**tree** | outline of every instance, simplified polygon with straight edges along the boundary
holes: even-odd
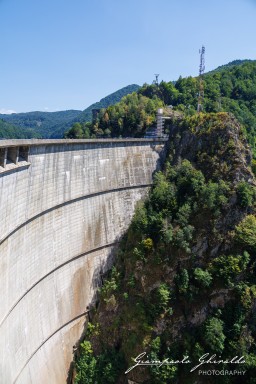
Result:
[[[245,218],[237,227],[236,225],[235,232],[236,240],[247,249],[251,250],[256,251],[256,217],[253,215],[249,215],[245,217]]]
[[[67,138],[74,139],[79,139],[83,137],[83,132],[82,127],[80,123],[75,123],[70,130],[66,133],[65,137]]]
[[[254,199],[255,194],[254,187],[247,183],[248,182],[242,181],[244,182],[240,182],[237,187],[237,195],[240,206],[244,207],[248,207],[252,206]]]
[[[226,338],[226,337],[223,332],[223,321],[215,317],[211,317],[213,318],[208,319],[205,324],[205,333],[204,331],[205,337],[205,343],[210,347],[212,351],[216,353],[220,353],[223,351],[224,347],[224,342]]]
[[[211,282],[212,282],[212,278],[211,274],[207,271],[205,271],[200,268],[195,268],[194,273],[194,277],[195,279],[201,286],[206,287],[210,286]]]

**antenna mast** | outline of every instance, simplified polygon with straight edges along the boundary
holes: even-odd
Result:
[[[156,79],[154,80],[154,84],[156,84],[158,86],[159,85],[158,80],[159,74],[155,74]]]
[[[203,79],[205,67],[205,48],[203,45],[201,50],[199,50],[200,56],[199,76],[199,86],[198,101],[197,112],[199,113],[203,110],[203,106],[204,88],[204,84]]]

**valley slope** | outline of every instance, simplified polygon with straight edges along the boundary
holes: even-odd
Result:
[[[242,382],[240,376],[230,375],[207,376],[199,375],[199,369],[191,371],[203,354],[216,355],[218,359],[230,360],[235,356],[244,357],[245,363],[239,365],[239,370],[246,371],[243,383],[254,384],[256,375],[256,338],[255,317],[256,295],[256,181],[251,166],[252,154],[240,125],[233,116],[223,112],[196,115],[172,121],[170,129],[169,154],[163,170],[155,175],[154,184],[147,200],[139,205],[131,225],[120,246],[115,264],[105,281],[100,292],[98,309],[94,312],[93,321],[88,324],[86,336],[77,354],[74,383],[100,384],[127,383],[128,379],[135,383],[152,384],[215,384],[237,384]],[[177,361],[188,355],[189,364],[172,364],[155,367],[137,366],[125,375],[126,370],[135,365],[133,358],[144,352],[148,361]],[[234,371],[234,363],[209,364],[203,365],[206,370],[225,370]]]

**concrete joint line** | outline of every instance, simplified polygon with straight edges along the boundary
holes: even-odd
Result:
[[[95,248],[91,249],[88,251],[84,253],[77,255],[63,263],[58,266],[52,270],[42,277],[28,289],[25,292],[15,303],[4,317],[1,322],[0,324],[0,328],[1,328],[5,321],[14,309],[25,296],[40,283],[46,278],[52,274],[66,265],[82,257],[84,257],[90,254],[106,248],[112,247],[118,244],[119,242],[120,241],[116,241],[116,242],[105,244],[102,246]]]
[[[64,324],[56,330],[40,344],[40,345],[30,356],[25,363],[16,377],[13,382],[13,384],[15,384],[17,381],[22,372],[33,357],[47,341],[60,331],[62,329],[66,326],[77,320],[82,317],[86,315],[89,311],[86,311],[81,314],[70,320],[66,323]]]
[[[75,203],[79,201],[87,199],[106,194],[120,192],[120,191],[136,189],[151,187],[152,183],[148,184],[145,184],[133,186],[129,186],[117,188],[96,192],[91,194],[85,195],[69,200],[57,205],[47,209],[47,210],[43,211],[36,215],[30,218],[15,228],[8,234],[1,239],[0,241],[0,245],[1,245],[11,236],[23,227],[42,216],[47,214],[55,210],[63,207],[67,205]]]

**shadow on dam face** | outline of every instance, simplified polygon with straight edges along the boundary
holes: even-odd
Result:
[[[112,265],[117,244],[129,225],[137,202],[146,196],[152,182],[152,175],[158,169],[165,155],[165,140],[131,139],[127,140],[29,140],[1,141],[0,188],[0,288],[1,292],[0,319],[0,383],[6,384],[65,383],[73,356],[73,348],[82,336],[88,317],[88,307],[93,306],[97,299],[97,291],[102,282],[102,276]]]

